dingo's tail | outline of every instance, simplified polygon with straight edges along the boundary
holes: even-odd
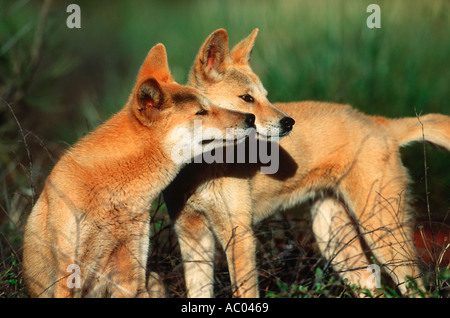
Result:
[[[388,119],[386,126],[393,136],[397,139],[399,147],[404,146],[412,142],[420,141],[424,140],[445,148],[450,151],[450,117],[439,114],[429,114],[423,116],[398,119]]]

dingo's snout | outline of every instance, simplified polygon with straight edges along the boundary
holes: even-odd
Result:
[[[295,120],[293,118],[289,117],[285,117],[280,120],[281,134],[282,135],[286,135],[291,132],[292,128],[293,130],[293,125],[295,124]]]
[[[245,122],[246,128],[256,128],[255,123],[255,119],[256,119],[254,114],[250,114],[250,113],[246,115]]]

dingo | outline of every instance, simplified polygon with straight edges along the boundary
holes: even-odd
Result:
[[[29,217],[25,231],[23,264],[24,278],[31,297],[131,297],[162,296],[161,286],[155,285],[153,274],[146,278],[146,268],[149,243],[149,209],[153,200],[172,180],[181,168],[182,163],[175,163],[171,158],[172,147],[179,141],[172,138],[171,132],[180,127],[192,132],[195,119],[202,120],[202,126],[219,128],[225,136],[225,128],[237,128],[232,141],[238,142],[246,137],[244,130],[254,125],[254,115],[237,112],[218,108],[194,88],[180,85],[173,80],[168,67],[165,48],[161,43],[151,49],[139,72],[135,86],[127,103],[121,111],[76,144],[60,159],[47,179],[44,189]],[[209,151],[223,145],[227,140],[215,141],[202,139],[197,133],[193,148],[194,153]]]
[[[188,297],[213,297],[214,234],[225,248],[234,295],[242,297],[255,297],[259,296],[255,258],[255,240],[251,226],[278,210],[291,207],[307,200],[312,200],[312,228],[323,256],[330,261],[336,271],[349,282],[365,287],[372,286],[369,254],[375,257],[378,263],[392,278],[402,293],[407,289],[404,283],[406,276],[418,277],[419,271],[415,263],[408,192],[408,175],[400,160],[399,147],[411,142],[422,140],[422,126],[417,118],[390,119],[365,115],[346,105],[308,101],[278,104],[274,105],[293,118],[296,124],[290,135],[280,141],[280,168],[276,174],[261,174],[258,164],[211,165],[203,167],[200,174],[195,164],[187,166],[164,192],[164,197],[178,235],[183,259]],[[249,61],[257,29],[228,52],[228,40],[226,30],[220,29],[211,34],[200,49],[190,74],[189,84],[203,92],[213,101],[233,110],[244,110],[255,114],[257,129],[279,119],[277,112],[267,100],[265,91],[259,79],[250,68]],[[423,125],[425,140],[450,149],[450,117],[438,114],[430,114],[419,118]],[[292,128],[293,121],[289,119],[288,128]]]

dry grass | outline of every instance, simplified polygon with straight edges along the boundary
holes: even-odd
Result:
[[[82,3],[82,30],[67,30],[64,26],[67,15],[63,1],[0,1],[0,149],[0,297],[28,297],[21,273],[21,263],[23,228],[27,217],[43,186],[46,177],[64,149],[93,128],[125,102],[139,64],[152,44],[159,42],[166,44],[174,78],[183,83],[198,48],[207,35],[218,27],[226,27],[233,45],[255,27],[261,28],[251,62],[268,90],[272,101],[285,101],[311,99],[350,103],[368,113],[389,116],[413,116],[415,111],[448,113],[449,87],[448,64],[450,52],[448,2],[444,0],[424,1],[379,1],[382,8],[382,29],[375,31],[361,28],[367,16],[365,9],[370,1],[346,2],[341,6],[335,1],[319,0],[313,1],[239,2],[224,6],[215,1],[204,7],[203,2],[148,2],[131,5],[126,2],[108,2],[101,5],[87,1]],[[345,286],[318,253],[310,227],[309,213],[305,205],[298,209],[276,215],[257,226],[256,233],[259,242],[257,255],[261,295],[268,297],[352,297],[357,288]],[[449,297],[449,187],[448,153],[427,146],[425,150],[419,145],[402,150],[402,157],[413,178],[417,226],[424,226],[416,240],[429,289],[425,292],[428,296]],[[183,271],[176,237],[163,205],[155,204],[151,238],[153,247],[149,266],[163,276],[169,297],[185,296]],[[229,297],[231,293],[225,257],[218,248],[216,263],[215,291],[218,297]],[[388,297],[397,297],[395,288],[391,287],[382,292]],[[438,244],[432,243],[438,238],[442,241]]]

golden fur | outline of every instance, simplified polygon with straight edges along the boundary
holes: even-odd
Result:
[[[28,219],[24,235],[23,274],[29,292],[32,297],[134,297],[163,296],[162,287],[153,273],[146,274],[147,259],[149,244],[149,210],[152,202],[177,174],[183,164],[172,161],[171,152],[176,142],[172,137],[172,132],[178,128],[183,128],[192,133],[194,119],[201,119],[203,127],[215,127],[225,134],[225,129],[230,127],[245,128],[251,126],[253,115],[218,108],[194,88],[177,84],[170,75],[165,48],[160,44],[151,49],[139,72],[135,86],[126,105],[115,115],[69,149],[56,165],[47,179],[43,190]],[[203,144],[204,139],[194,139],[194,150],[208,151],[214,148],[212,143]]]
[[[249,61],[257,30],[228,52],[228,38],[225,30],[220,29],[211,34],[202,46],[191,70],[189,84],[201,91],[213,101],[229,109],[247,111],[255,114],[257,130],[278,125],[286,113],[295,120],[292,132],[280,141],[280,167],[276,174],[261,174],[261,163],[188,165],[163,193],[177,232],[183,257],[188,297],[213,297],[214,237],[218,239],[226,253],[234,295],[240,297],[255,297],[259,295],[255,257],[256,248],[252,225],[279,210],[291,207],[307,200],[312,200],[312,227],[320,249],[338,273],[350,283],[370,288],[368,280],[373,271],[367,271],[371,254],[397,285],[402,293],[407,292],[404,283],[407,276],[416,277],[420,274],[415,261],[415,252],[413,247],[408,188],[409,177],[401,161],[398,148],[410,142],[422,140],[422,125],[417,118],[390,119],[365,115],[347,105],[309,101],[271,104],[259,79],[250,68]],[[420,116],[424,131],[424,139],[450,150],[450,117],[438,114]],[[244,93],[253,96],[253,102],[243,100]]]

